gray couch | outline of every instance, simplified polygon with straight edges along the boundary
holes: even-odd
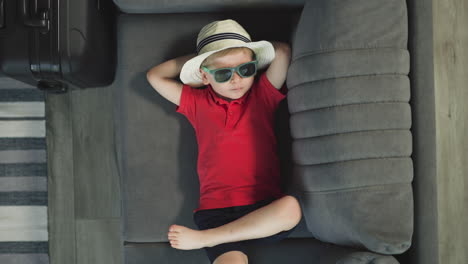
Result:
[[[173,223],[195,228],[191,211],[196,208],[199,196],[196,170],[197,144],[193,128],[183,116],[175,112],[175,106],[152,89],[145,77],[151,67],[172,58],[194,52],[196,37],[200,28],[212,21],[233,18],[246,28],[254,40],[274,40],[288,42],[293,48],[293,58],[287,82],[289,91],[287,100],[282,101],[277,112],[275,132],[278,140],[284,189],[300,196],[305,216],[289,238],[277,244],[249,247],[249,263],[437,263],[434,248],[437,233],[432,206],[436,201],[428,195],[435,184],[431,167],[426,165],[433,138],[422,134],[429,121],[424,111],[432,107],[422,95],[425,66],[423,57],[419,56],[424,49],[424,35],[414,33],[422,26],[414,8],[425,4],[422,0],[406,5],[405,1],[385,1],[387,6],[374,6],[368,11],[376,17],[356,16],[367,11],[365,7],[349,10],[350,20],[358,26],[367,23],[368,29],[353,31],[353,23],[346,24],[346,13],[332,11],[347,5],[365,6],[366,1],[268,1],[264,0],[227,2],[209,0],[186,3],[179,1],[115,1],[121,12],[117,20],[118,62],[116,80],[112,85],[115,98],[114,124],[122,198],[122,239],[125,263],[209,263],[204,250],[181,251],[171,248],[167,239],[167,229]],[[358,80],[345,83],[333,80],[365,75],[378,77],[389,74],[403,76],[401,81],[377,80],[374,85]],[[339,52],[351,49],[359,50],[374,49],[370,44],[409,52],[392,53],[382,50],[375,56]],[[351,131],[359,132],[348,138],[336,138],[332,135]],[[398,157],[398,162],[376,164],[377,157],[386,159]],[[366,107],[344,109],[335,106],[367,103]],[[346,191],[350,189],[363,190],[355,195],[345,196],[336,190]],[[329,57],[313,56],[328,47]],[[345,167],[343,161],[362,161]],[[389,102],[383,110],[378,100]],[[307,115],[299,114],[311,109],[319,109]],[[344,84],[355,89],[346,93]],[[349,63],[354,59],[361,59],[360,63]],[[371,134],[378,129],[383,135]],[[305,63],[304,54],[309,54]]]

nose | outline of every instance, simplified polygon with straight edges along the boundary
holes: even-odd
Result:
[[[238,81],[243,78],[235,71],[234,70],[233,76],[231,78],[231,82],[235,81],[234,80],[234,78],[237,82]]]

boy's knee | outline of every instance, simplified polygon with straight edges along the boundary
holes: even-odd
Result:
[[[282,198],[285,199],[286,210],[284,210],[286,217],[290,221],[292,225],[288,230],[292,228],[297,225],[300,221],[302,217],[302,212],[300,204],[298,200],[298,199],[293,196],[289,195],[286,196]]]
[[[248,264],[248,259],[247,255],[240,251],[229,251],[217,257],[213,263],[214,264]]]

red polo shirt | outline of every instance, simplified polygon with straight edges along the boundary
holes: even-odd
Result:
[[[217,96],[210,85],[199,89],[184,85],[182,91],[180,105],[176,107],[176,112],[185,115],[194,128],[198,144],[198,158],[197,169],[200,185],[200,194],[199,207],[194,212],[199,210],[246,205],[268,198],[279,198],[284,196],[280,184],[280,173],[279,160],[277,154],[277,144],[274,132],[274,114],[281,100],[286,97],[287,90],[285,85],[279,90],[274,87],[266,77],[266,72],[257,74],[250,90],[240,98],[229,102]]]

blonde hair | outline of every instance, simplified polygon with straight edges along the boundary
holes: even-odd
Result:
[[[232,47],[234,48],[230,48],[222,50],[212,54],[209,56],[201,63],[200,68],[204,66],[207,67],[209,67],[212,63],[215,58],[218,58],[229,54],[236,53],[240,51],[249,53],[251,54],[251,58],[254,59],[255,52],[251,49],[246,47]]]

